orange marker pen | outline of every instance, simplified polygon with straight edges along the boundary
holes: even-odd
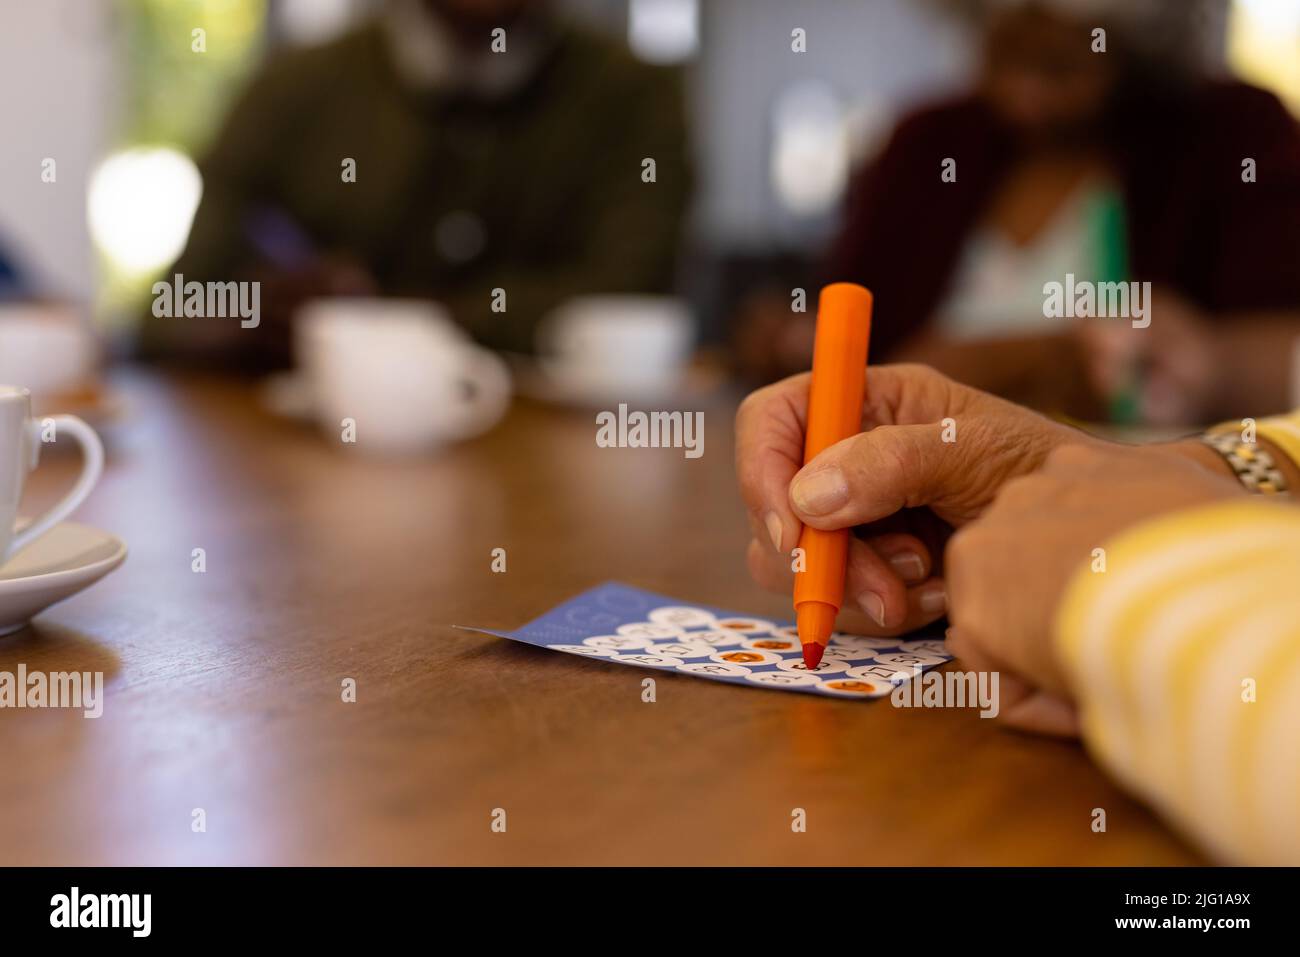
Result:
[[[866,384],[866,368],[873,299],[867,288],[851,283],[835,283],[821,289],[816,329],[804,455],[805,465],[827,447],[860,432]],[[850,530],[824,531],[804,526],[798,542],[804,558],[804,571],[796,573],[794,591],[797,628],[807,669],[817,668],[831,635],[843,600]]]

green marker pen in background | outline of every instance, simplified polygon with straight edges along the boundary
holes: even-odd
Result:
[[[1096,282],[1128,282],[1130,278],[1126,214],[1122,197],[1116,188],[1108,186],[1099,191],[1088,212],[1097,272]],[[1111,422],[1124,425],[1138,424],[1141,420],[1142,364],[1140,358],[1135,355],[1128,362],[1128,368],[1123,370],[1118,388],[1108,397],[1108,411]]]

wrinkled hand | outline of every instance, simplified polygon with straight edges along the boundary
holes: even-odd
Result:
[[[942,550],[951,531],[979,517],[1006,481],[1036,470],[1052,450],[1062,444],[1104,444],[1098,440],[1015,405],[961,385],[922,365],[883,365],[869,369],[861,433],[831,447],[802,468],[809,374],[798,375],[752,393],[737,414],[737,472],[752,531],[747,560],[751,574],[765,588],[789,594],[793,586],[792,557],[803,523],[822,529],[856,528],[858,536],[851,541],[841,628],[866,634],[895,635],[928,624],[945,614]]]
[[[1054,618],[1067,585],[1074,574],[1088,567],[1100,568],[1093,553],[1117,533],[1159,514],[1248,494],[1238,482],[1195,461],[1172,446],[1140,448],[1092,443],[1060,445],[1049,454],[1038,471],[1006,482],[979,519],[964,526],[950,539],[944,561],[951,604],[949,646],[968,669],[1000,671],[1001,718],[1015,727],[1061,734],[1077,733],[1069,691],[1053,646]],[[1095,574],[1119,573],[1116,568]]]
[[[1135,389],[1140,419],[1145,422],[1160,425],[1184,425],[1213,417],[1219,388],[1217,351],[1219,347],[1214,325],[1194,304],[1169,290],[1156,289],[1148,303],[1150,326],[1135,329],[1129,319],[1088,319],[1076,321],[1074,329],[1092,384],[1100,395],[1110,398]]]
[[[734,331],[731,353],[741,374],[753,382],[769,382],[799,369],[807,368],[811,361],[815,330],[815,313],[792,313],[789,300],[783,293],[767,291],[752,295],[740,304],[732,320]]]
[[[279,365],[291,362],[293,345],[292,322],[299,309],[313,299],[333,297],[372,296],[378,294],[378,284],[361,263],[350,255],[339,253],[324,254],[301,267],[289,270],[265,265],[254,268],[253,278],[261,283],[261,325],[257,338],[257,348]]]

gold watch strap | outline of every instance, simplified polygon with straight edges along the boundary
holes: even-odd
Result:
[[[1242,441],[1239,432],[1206,433],[1201,436],[1202,441],[1218,452],[1227,462],[1243,485],[1252,492],[1268,496],[1283,496],[1288,494],[1287,482],[1270,453],[1258,445]]]

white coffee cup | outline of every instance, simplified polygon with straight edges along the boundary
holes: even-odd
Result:
[[[643,295],[604,295],[578,297],[560,305],[541,323],[539,341],[549,373],[579,389],[634,398],[658,398],[669,394],[681,379],[694,338],[694,325],[690,309],[682,300],[670,297]]]
[[[296,317],[295,350],[308,381],[311,400],[323,428],[337,435],[345,418],[356,422],[356,446],[363,451],[397,452],[416,451],[476,436],[495,426],[508,408],[512,384],[505,364],[492,353],[475,345],[451,320],[444,308],[428,301],[337,298],[308,302]]]
[[[75,307],[61,304],[18,303],[0,305],[0,382],[22,381],[29,390],[39,397],[75,389],[84,385],[94,369],[97,350],[93,336]]]
[[[102,445],[96,433],[80,419],[69,415],[59,415],[36,419],[32,418],[30,394],[26,389],[0,385],[0,565],[15,553],[68,517],[85,499],[101,475],[104,455]],[[17,512],[27,474],[37,466],[43,436],[50,429],[55,436],[70,435],[78,441],[83,451],[83,461],[80,475],[70,491],[57,503],[20,532],[16,531]]]

